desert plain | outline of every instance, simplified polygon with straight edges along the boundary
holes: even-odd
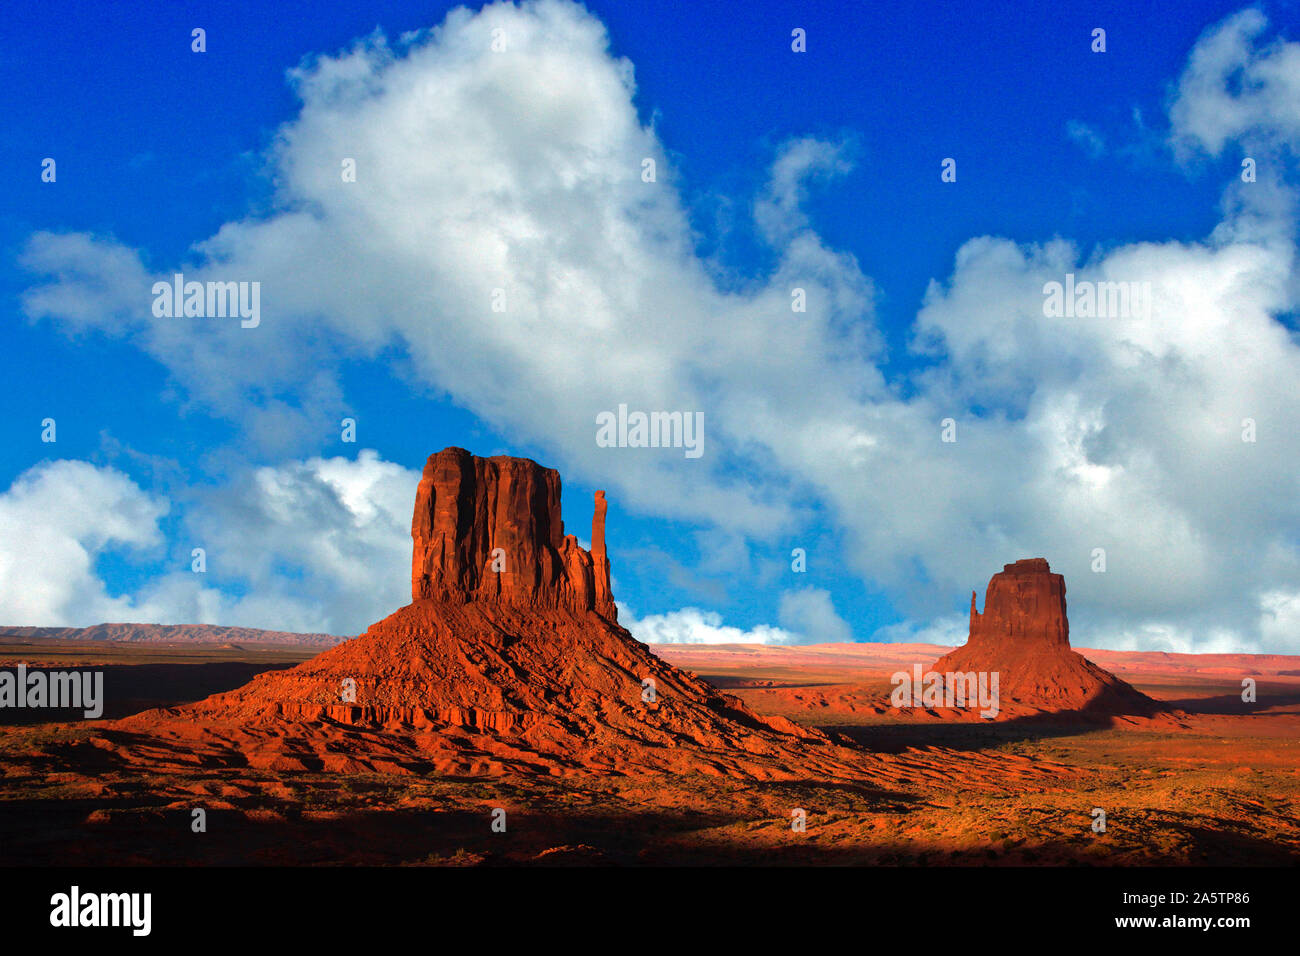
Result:
[[[330,771],[307,756],[297,768],[275,769],[172,758],[161,766],[137,767],[125,752],[97,747],[95,722],[68,719],[8,725],[0,729],[0,854],[7,864],[377,864],[410,865],[572,864],[1227,865],[1295,864],[1300,850],[1300,659],[1285,656],[1199,655],[1083,650],[1084,655],[1178,712],[1177,718],[953,720],[920,709],[906,717],[875,712],[893,673],[932,662],[951,649],[934,644],[862,644],[795,647],[659,645],[652,652],[739,697],[753,710],[840,735],[867,751],[868,768],[858,781],[742,780],[704,773],[519,775],[418,773],[407,769]],[[237,687],[256,673],[287,667],[318,654],[318,646],[87,642],[0,636],[0,666],[103,667],[109,718],[185,703]],[[192,833],[192,809],[206,808],[207,833]],[[1257,702],[1241,701],[1241,680],[1257,680]],[[506,809],[506,832],[491,830],[493,808]],[[1106,832],[1094,832],[1094,807],[1106,811]],[[806,811],[806,831],[792,830],[791,813]]]

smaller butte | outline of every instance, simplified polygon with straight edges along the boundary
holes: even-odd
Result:
[[[1037,712],[1151,716],[1162,710],[1162,706],[1110,672],[1097,666],[1070,647],[1064,575],[1052,572],[1046,558],[1031,558],[1008,564],[988,582],[983,614],[976,609],[976,592],[972,592],[968,642],[938,660],[931,669],[936,672],[998,672],[1001,717],[1023,716],[1025,710]]]

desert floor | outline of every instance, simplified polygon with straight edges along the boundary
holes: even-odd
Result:
[[[1227,864],[1296,864],[1300,854],[1300,657],[1204,656],[1084,651],[1086,656],[1178,710],[1176,718],[1081,722],[1027,716],[991,723],[914,712],[905,718],[875,706],[893,671],[934,660],[947,649],[928,645],[825,645],[810,648],[656,647],[655,652],[744,699],[754,709],[842,735],[873,752],[872,770],[856,783],[742,781],[706,776],[449,777],[299,770],[279,772],[181,762],[144,769],[97,745],[94,722],[34,723],[32,712],[0,712],[0,864],[565,864]],[[110,718],[232,690],[263,669],[289,666],[316,653],[313,648],[24,643],[0,644],[0,666],[104,667]],[[1257,680],[1258,703],[1241,702],[1241,678]],[[192,832],[193,809],[206,810],[207,831]],[[506,809],[506,832],[492,831],[493,809]],[[1105,811],[1106,832],[1093,832],[1094,807]],[[806,813],[806,833],[791,828],[795,809]]]

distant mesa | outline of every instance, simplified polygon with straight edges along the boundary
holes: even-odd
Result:
[[[320,633],[298,633],[219,625],[189,624],[172,625],[131,623],[103,623],[86,627],[56,627],[0,626],[0,641],[17,639],[56,640],[75,642],[215,644],[233,647],[239,645],[296,645],[326,647],[338,644],[346,638]]]
[[[988,582],[983,613],[976,610],[976,592],[972,592],[968,642],[939,659],[931,669],[936,672],[998,672],[1003,715],[1014,716],[1025,709],[1050,712],[1150,715],[1162,709],[1158,703],[1070,648],[1064,576],[1052,572],[1046,558],[1031,558],[1008,564]]]
[[[393,773],[534,774],[677,772],[772,780],[856,776],[866,754],[782,718],[760,716],[699,678],[665,663],[618,624],[604,534],[608,501],[596,491],[590,552],[564,531],[559,474],[528,459],[478,456],[450,447],[429,457],[417,489],[412,524],[412,602],[373,625],[363,634],[290,669],[260,674],[247,685],[186,707],[146,712],[119,722],[105,743],[125,760],[232,762],[275,770],[370,770]]]

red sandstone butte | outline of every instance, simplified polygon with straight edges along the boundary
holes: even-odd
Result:
[[[414,541],[412,568],[412,599],[457,602],[488,599],[520,607],[545,608],[564,607],[578,612],[593,611],[613,622],[616,618],[604,545],[605,493],[598,490],[592,529],[592,552],[584,550],[573,535],[565,535],[560,507],[561,485],[559,473],[527,459],[499,456],[481,459],[460,448],[448,448],[429,457],[418,486],[411,530]]]
[[[1035,557],[1008,564],[988,582],[983,613],[976,611],[976,594],[972,591],[969,642],[939,659],[931,669],[936,672],[997,672],[1004,715],[1011,716],[1024,709],[1053,712],[1081,711],[1116,714],[1149,714],[1158,709],[1157,703],[1070,648],[1064,576],[1051,572],[1047,560]]]
[[[675,772],[758,779],[848,778],[860,774],[866,755],[780,717],[762,717],[699,678],[658,658],[617,623],[605,542],[606,498],[596,491],[591,553],[563,531],[559,473],[522,458],[481,458],[450,447],[429,457],[418,486],[412,522],[412,601],[352,639],[288,670],[265,672],[243,687],[182,708],[146,712],[116,723],[101,745],[134,762],[244,764],[262,769],[482,774]]]

